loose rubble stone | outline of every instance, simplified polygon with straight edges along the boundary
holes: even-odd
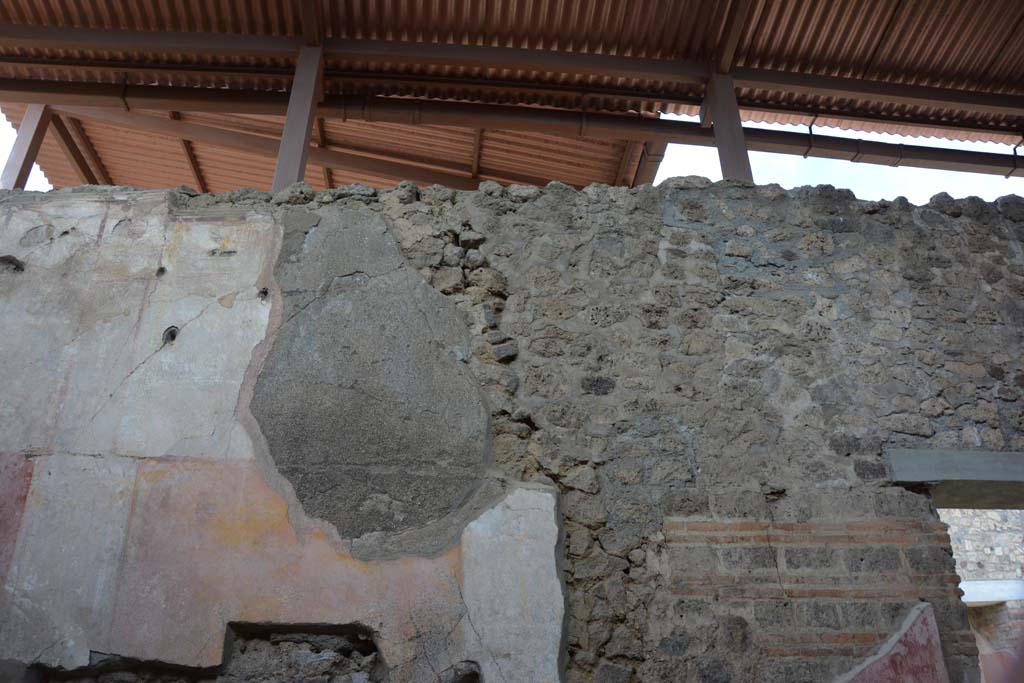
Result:
[[[273,195],[272,203],[277,205],[286,204],[305,204],[312,200],[314,196],[312,188],[305,182],[295,183]]]

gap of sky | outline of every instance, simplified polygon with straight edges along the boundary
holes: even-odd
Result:
[[[750,152],[751,166],[755,182],[759,184],[776,183],[787,189],[801,186],[826,184],[852,190],[858,198],[867,200],[894,199],[900,195],[917,205],[926,204],[931,197],[943,191],[955,198],[974,196],[990,201],[1009,194],[1024,195],[1024,145],[1019,150],[1022,177],[1006,178],[996,175],[904,167],[898,167],[761,152]],[[655,180],[655,185],[670,177],[690,175],[704,176],[712,180],[720,180],[722,176],[715,148],[670,144]],[[983,142],[962,142],[931,138],[923,138],[821,127],[814,127],[815,134],[884,142],[1008,154],[1012,154],[1013,145]],[[747,123],[743,126],[807,134],[807,126]],[[698,117],[663,114],[662,118],[695,122]]]

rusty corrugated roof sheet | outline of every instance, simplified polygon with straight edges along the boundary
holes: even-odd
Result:
[[[751,0],[735,53],[735,66],[1009,94],[1024,95],[1024,3],[1019,0]],[[731,9],[739,0],[318,0],[318,12],[327,38],[506,47],[711,63],[722,45]],[[325,89],[330,93],[406,96],[621,112],[694,113],[702,85],[608,76],[333,57],[325,64]],[[277,55],[218,56],[140,51],[43,49],[0,45],[0,77],[31,79],[285,91],[290,85],[291,59]],[[299,3],[277,0],[11,0],[0,5],[0,22],[58,27],[218,33],[297,37],[302,31]],[[748,89],[737,92],[746,120],[806,124],[963,140],[1020,141],[1024,120],[992,114]],[[573,183],[614,182],[624,159],[638,156],[627,143],[489,130],[480,136],[479,177],[530,182],[557,179]],[[464,169],[474,163],[474,129],[326,120],[328,146],[377,158],[407,158],[424,167]],[[149,187],[194,182],[177,141],[82,120],[85,129],[115,182]],[[271,159],[195,145],[195,153],[212,190],[269,185],[273,167]],[[272,136],[280,132],[280,118],[185,113],[185,119]],[[78,181],[60,150],[48,139],[39,159],[55,186]],[[365,183],[389,184],[399,179],[358,174]],[[16,122],[22,116],[19,106],[4,106],[4,112]],[[330,174],[335,185],[351,178],[337,168]],[[310,183],[324,183],[324,173],[310,169]]]

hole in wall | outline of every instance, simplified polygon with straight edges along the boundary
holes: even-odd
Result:
[[[258,296],[260,300],[266,301],[269,296],[269,289],[265,287],[264,288],[260,288],[258,292]]]
[[[167,271],[167,269],[163,266],[159,266],[156,270],[156,277],[160,277],[164,275]]]
[[[179,328],[176,326],[170,326],[165,329],[162,336],[163,344],[166,345],[173,343],[176,339],[179,333]]]
[[[2,255],[0,258],[0,270],[6,270],[16,272],[23,272],[25,269],[25,263],[13,255]]]
[[[456,664],[437,675],[437,683],[482,683],[483,679],[478,662],[465,660]]]
[[[100,652],[90,652],[90,665],[66,671],[35,664],[27,668],[28,678],[21,679],[35,683],[94,683],[98,680],[122,683],[211,683],[215,680],[242,681],[357,681],[364,683],[386,683],[390,678],[388,668],[369,628],[361,624],[331,625],[314,625],[252,624],[232,623],[226,628],[222,663],[209,667],[193,667],[169,664],[159,661],[146,661]],[[453,678],[449,683],[480,681],[473,678]]]

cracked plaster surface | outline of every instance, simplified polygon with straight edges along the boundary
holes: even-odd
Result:
[[[267,289],[276,289],[272,269],[283,224],[298,218],[240,206],[213,206],[194,211],[170,210],[166,192],[102,192],[24,196],[0,206],[0,251],[24,259],[27,269],[0,282],[0,312],[18,333],[18,342],[0,348],[13,390],[0,396],[0,456],[25,471],[2,484],[27,488],[17,524],[4,532],[14,549],[0,566],[0,658],[70,668],[86,665],[93,651],[191,666],[208,666],[220,661],[227,622],[365,624],[374,632],[395,682],[426,680],[465,661],[501,658],[535,666],[536,654],[496,635],[467,637],[463,625],[474,603],[461,595],[469,558],[459,533],[476,513],[465,513],[428,557],[391,552],[389,560],[365,561],[352,556],[353,544],[329,524],[309,517],[267,456],[263,436],[248,411],[258,368],[269,349],[268,333],[281,310]],[[519,543],[515,526],[533,513],[554,520],[555,499],[550,490],[533,490],[536,512],[504,504],[517,494],[493,479],[486,494],[501,522],[495,532]],[[360,266],[328,280],[323,296],[368,279],[406,278],[404,286],[429,288],[413,273],[402,273],[401,257],[391,246],[390,262],[378,271]],[[561,591],[554,568],[558,529],[547,529],[535,550],[548,564],[554,599],[561,608]],[[451,458],[468,457],[465,469],[476,472],[483,459],[479,441],[470,452],[451,452]],[[420,304],[418,323],[434,334],[445,329]],[[534,624],[537,616],[521,609],[512,619]],[[302,307],[315,306],[325,299],[314,291]],[[504,639],[501,650],[489,656],[485,648]],[[178,327],[173,342],[164,336],[170,326]],[[437,403],[423,412],[436,419]],[[557,651],[545,666],[557,668]],[[519,576],[520,587],[537,579]],[[521,573],[537,567],[520,563]]]

